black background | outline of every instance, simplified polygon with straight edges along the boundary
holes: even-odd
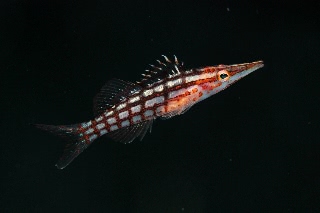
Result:
[[[260,211],[313,212],[320,211],[319,174],[320,159],[319,132],[319,92],[320,24],[319,3],[310,1],[299,4],[274,1],[129,1],[29,1],[18,0],[0,2],[1,134],[1,181],[0,208],[8,212],[86,212],[90,211],[119,212],[256,212]],[[171,56],[175,54],[190,68],[220,64],[230,64],[264,60],[265,66],[226,90],[198,104],[185,114],[166,121],[155,121],[153,132],[140,141],[125,145],[104,138],[97,141],[64,170],[59,170],[54,166],[64,147],[64,142],[59,138],[32,128],[28,123],[65,124],[78,123],[92,118],[92,99],[106,81],[114,77],[135,82],[148,64],[160,58],[161,54]]]

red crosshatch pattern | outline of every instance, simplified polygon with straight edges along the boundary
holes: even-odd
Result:
[[[36,124],[37,127],[57,134],[67,139],[70,142],[56,166],[61,169],[65,167],[95,140],[101,136],[106,134],[114,140],[123,143],[129,143],[138,137],[142,140],[147,131],[151,129],[153,121],[157,118],[167,119],[177,115],[183,114],[195,104],[225,89],[234,83],[247,75],[263,66],[263,62],[259,61],[248,63],[229,65],[210,66],[196,69],[185,69],[184,65],[178,61],[177,57],[172,61],[165,56],[163,61],[157,60],[157,65],[151,65],[151,68],[142,74],[143,78],[135,83],[128,82],[121,80],[111,80],[102,88],[100,93],[95,97],[95,111],[96,117],[90,121],[79,124],[63,126],[57,126]]]

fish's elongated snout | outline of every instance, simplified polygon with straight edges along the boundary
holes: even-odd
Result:
[[[261,59],[260,61],[253,62],[253,68],[258,69],[264,67],[264,63]]]
[[[230,77],[228,80],[228,83],[229,85],[234,83],[246,76],[255,71],[263,67],[264,65],[263,61],[261,60],[259,61],[257,61],[249,63],[238,64],[230,65],[227,70],[229,71]]]
[[[263,67],[264,65],[263,61],[261,60],[259,61],[248,63],[238,64],[232,65],[231,64],[230,69],[229,71],[233,74],[235,74],[243,72],[252,72],[258,69]]]

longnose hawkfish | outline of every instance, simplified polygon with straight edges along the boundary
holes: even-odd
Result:
[[[35,124],[36,127],[53,133],[67,139],[68,143],[62,156],[56,165],[59,169],[63,169],[94,141],[101,136],[105,135],[114,140],[125,144],[131,142],[138,137],[142,140],[148,130],[151,132],[152,123],[157,118],[167,119],[177,115],[181,115],[187,111],[195,104],[225,89],[237,81],[263,66],[263,61],[230,65],[221,65],[190,69],[185,69],[183,62],[179,62],[176,56],[171,60],[163,55],[163,61],[157,60],[157,65],[150,65],[150,69],[146,70],[141,80],[134,83],[116,79],[108,81],[94,99],[94,106],[95,118],[89,121],[72,125],[61,125],[57,126],[40,124]]]

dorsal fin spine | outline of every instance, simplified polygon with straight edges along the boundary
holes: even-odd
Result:
[[[178,60],[175,54],[174,56],[176,65],[177,64],[179,64]]]
[[[150,64],[151,69],[146,69],[146,73],[142,74],[143,78],[139,81],[136,82],[143,87],[145,86],[149,86],[166,78],[171,78],[181,74],[184,70],[182,65],[183,63],[179,61],[176,55],[172,55],[174,56],[174,60],[172,62],[167,56],[163,55],[161,56],[164,57],[164,61],[158,60],[156,60],[159,65],[157,66]]]

